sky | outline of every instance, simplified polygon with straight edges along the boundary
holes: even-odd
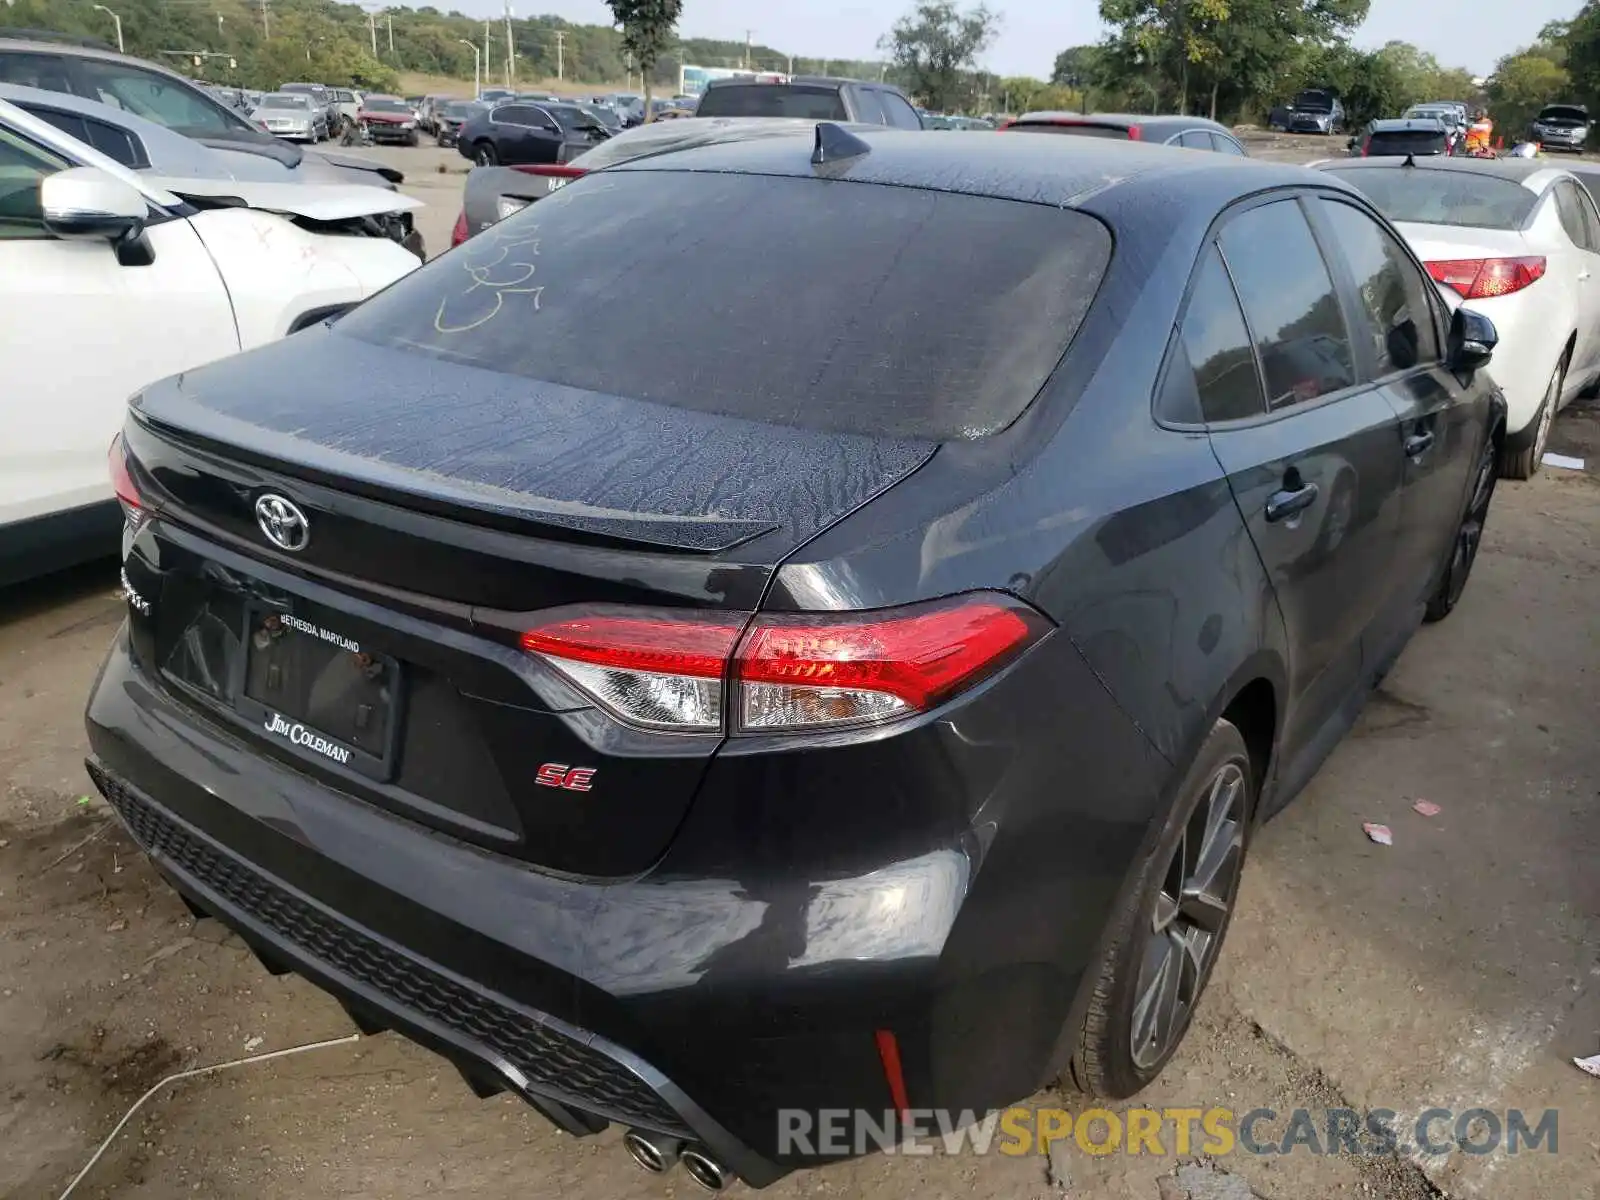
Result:
[[[1481,0],[1372,0],[1369,18],[1354,37],[1357,45],[1370,49],[1396,39],[1409,41],[1432,53],[1446,66],[1463,66],[1478,75],[1486,75],[1499,57],[1531,42],[1544,23],[1573,16],[1582,0],[1522,0],[1516,4],[1489,4]],[[788,0],[783,4],[759,5],[750,0],[684,0],[679,36],[742,40],[751,28],[755,42],[807,57],[877,58],[876,41],[911,4],[908,0]],[[1000,33],[981,65],[994,72],[1048,78],[1058,50],[1097,40],[1101,33],[1095,0],[988,0],[1003,16]],[[517,16],[554,14],[577,23],[610,24],[610,13],[603,0],[511,0]],[[484,17],[501,11],[501,0],[432,0],[440,6]]]

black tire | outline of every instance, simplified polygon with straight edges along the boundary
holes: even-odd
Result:
[[[408,135],[406,141],[406,145],[413,148],[419,146],[420,142],[418,134],[412,130]]]
[[[1061,1082],[1095,1096],[1119,1100],[1137,1093],[1156,1077],[1180,1044],[1211,973],[1231,921],[1256,802],[1256,786],[1248,749],[1237,727],[1223,718],[1216,723],[1182,782],[1155,846],[1141,866],[1130,896],[1112,920],[1111,936],[1074,1054]],[[1227,856],[1218,859],[1217,890],[1204,904],[1205,889],[1191,894],[1181,886],[1205,838],[1207,827],[1215,828]],[[1164,1028],[1157,1031],[1145,1023],[1152,1006],[1144,1003],[1158,977],[1169,984],[1175,1002]],[[1225,807],[1228,819],[1211,826],[1206,815],[1217,806]],[[1203,935],[1204,946],[1195,953],[1191,934]],[[1160,974],[1158,959],[1177,977]],[[1159,1031],[1159,1045],[1143,1035]]]
[[[1560,402],[1570,351],[1563,353],[1547,386],[1546,394],[1530,425],[1513,437],[1506,438],[1500,457],[1500,473],[1502,477],[1514,480],[1527,480],[1538,472],[1551,425]]]
[[[1475,470],[1471,494],[1449,551],[1449,555],[1434,593],[1426,605],[1425,620],[1432,623],[1442,620],[1453,611],[1464,590],[1476,558],[1499,473],[1499,447],[1492,435],[1486,442]]]
[[[493,144],[485,140],[481,140],[474,145],[473,152],[473,161],[480,166],[492,166],[498,163],[498,155]]]

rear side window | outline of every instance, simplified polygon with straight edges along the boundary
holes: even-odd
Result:
[[[1538,196],[1517,182],[1473,171],[1439,168],[1409,169],[1397,164],[1392,167],[1334,169],[1329,172],[1364,193],[1389,221],[1517,230],[1532,211]]]
[[[1305,402],[1355,384],[1352,351],[1332,279],[1297,200],[1283,200],[1250,209],[1227,223],[1220,240],[1223,255],[1238,291],[1262,364],[1269,407],[1274,410]]]
[[[1559,218],[1564,230],[1575,246],[1587,249],[1592,248],[1582,206],[1582,198],[1575,184],[1562,180],[1556,183],[1552,190]]]
[[[707,88],[697,108],[697,116],[782,117],[805,119],[845,121],[849,119],[838,88],[833,86],[790,84],[748,84]]]
[[[0,81],[50,91],[69,93],[73,92],[64,61],[57,55],[6,52],[0,54]]]
[[[857,120],[864,123],[877,124],[887,124],[887,118],[883,111],[877,92],[869,88],[859,87],[852,89],[853,98],[858,111]]]
[[[1212,131],[1210,135],[1214,151],[1239,156],[1245,156],[1245,152],[1241,144],[1231,137],[1217,132]]]
[[[1355,282],[1360,304],[1368,319],[1379,377],[1438,360],[1440,354],[1433,313],[1427,294],[1430,288],[1403,250],[1383,228],[1362,211],[1340,201],[1319,201],[1333,237],[1337,254],[1344,259]]]
[[[1185,131],[1181,136],[1180,143],[1181,147],[1208,151],[1212,151],[1212,142],[1208,132],[1201,130]]]
[[[1161,412],[1171,420],[1214,423],[1259,416],[1266,410],[1253,349],[1235,291],[1215,245],[1207,247],[1184,315],[1163,390]]]
[[[889,124],[895,128],[917,130],[923,129],[923,124],[915,109],[906,100],[896,93],[886,90],[879,90],[877,94]]]
[[[393,285],[337,324],[340,334],[512,375],[688,409],[801,427],[943,440],[979,438],[1011,423],[1040,391],[1082,323],[1109,261],[1112,241],[1102,224],[1083,213],[1012,201],[860,183],[623,168],[580,179]]]

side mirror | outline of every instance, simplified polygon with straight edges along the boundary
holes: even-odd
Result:
[[[1447,346],[1448,364],[1452,369],[1463,372],[1473,371],[1488,364],[1498,341],[1498,335],[1493,323],[1488,317],[1462,305],[1456,308],[1452,317]]]
[[[46,176],[40,184],[40,200],[44,224],[51,233],[62,239],[122,242],[135,240],[144,229],[149,206],[142,194],[132,186],[96,167],[74,167]]]

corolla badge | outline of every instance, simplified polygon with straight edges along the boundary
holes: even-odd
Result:
[[[280,549],[291,552],[300,552],[308,546],[310,539],[309,521],[304,512],[291,501],[279,495],[268,493],[257,498],[254,509],[258,524],[266,538]]]

